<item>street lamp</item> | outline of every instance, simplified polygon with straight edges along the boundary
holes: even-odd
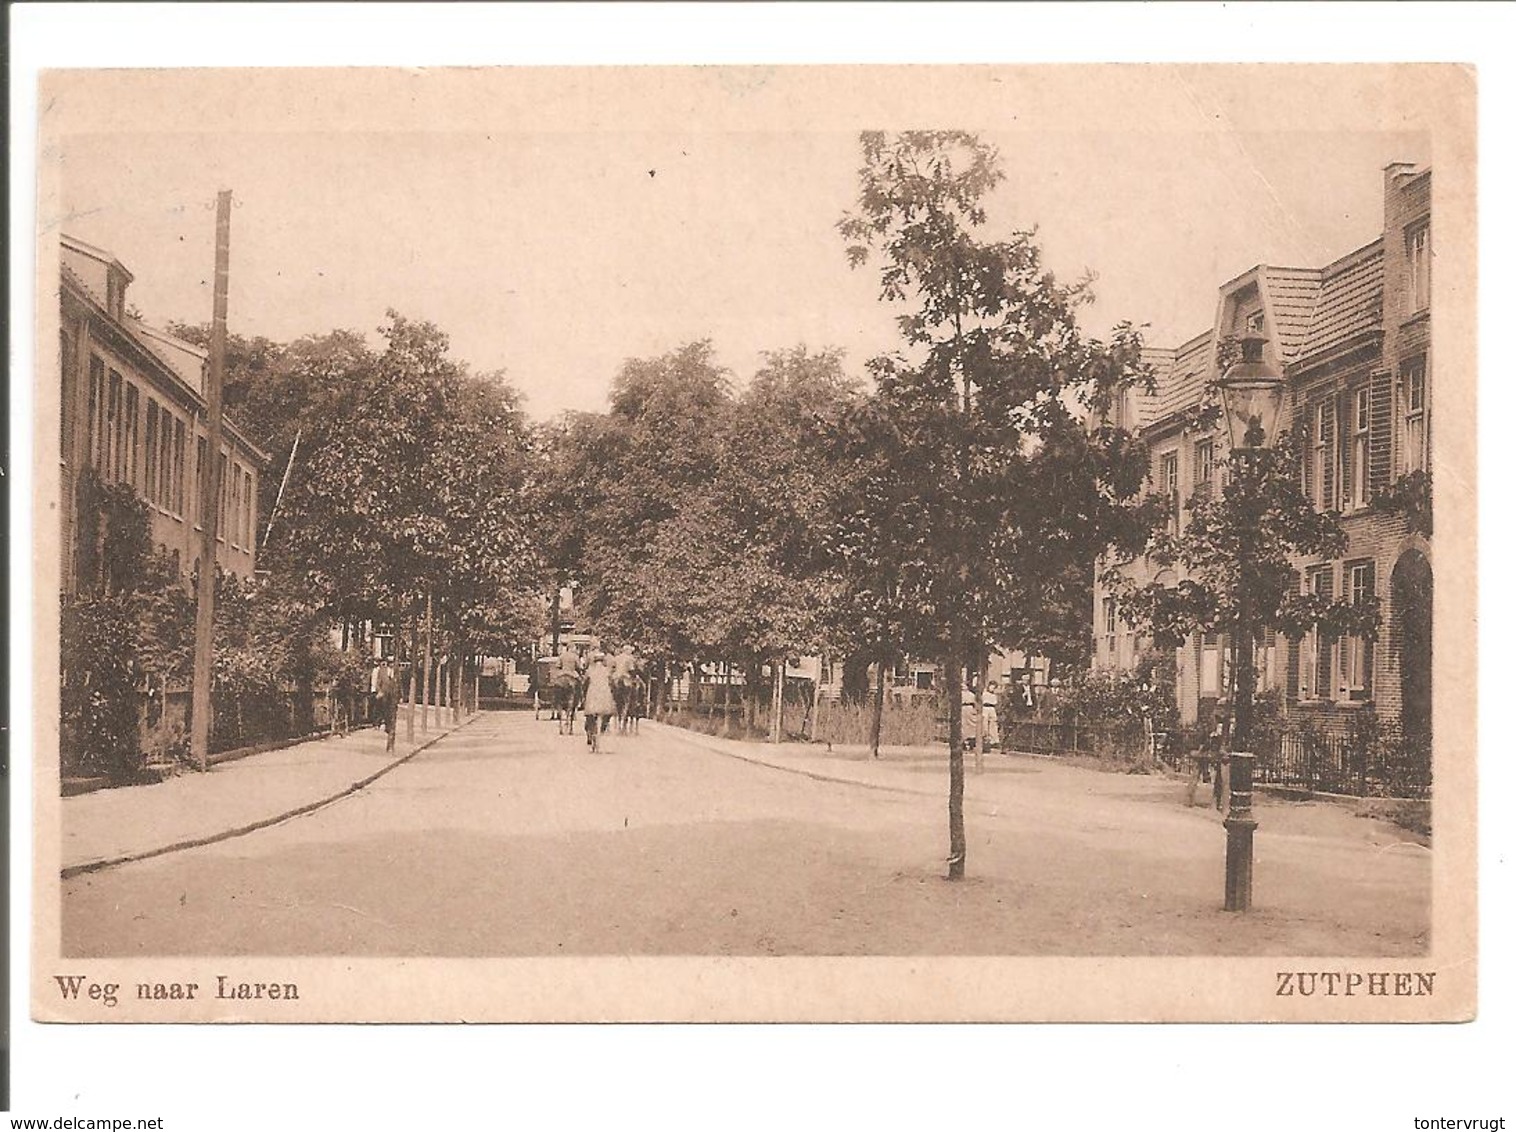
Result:
[[[1253,703],[1256,682],[1251,591],[1254,556],[1253,538],[1261,516],[1246,515],[1239,525],[1237,614],[1238,660],[1233,686],[1233,722],[1230,746],[1231,785],[1229,810],[1224,823],[1227,833],[1225,911],[1248,911],[1251,905],[1253,861],[1253,836],[1258,824],[1252,815],[1252,785],[1255,754],[1251,752]],[[1285,379],[1263,359],[1265,338],[1248,335],[1241,340],[1242,356],[1219,380],[1231,448],[1240,458],[1238,489],[1241,501],[1255,505],[1258,499],[1258,455],[1277,443],[1279,420],[1286,392]]]

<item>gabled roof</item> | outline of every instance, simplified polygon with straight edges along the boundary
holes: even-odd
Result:
[[[1383,306],[1383,246],[1381,238],[1345,256],[1323,269],[1320,295],[1303,340],[1291,360],[1298,363],[1329,350],[1381,325]]]

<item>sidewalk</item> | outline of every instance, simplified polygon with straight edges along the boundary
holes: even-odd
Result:
[[[369,727],[341,736],[330,736],[216,765],[203,774],[189,771],[160,783],[96,791],[60,800],[62,876],[66,877],[222,839],[278,822],[356,791],[442,737],[478,718],[477,713],[456,726],[450,723],[423,733],[417,730],[414,743],[406,744],[403,714],[395,751],[386,752],[383,730]]]
[[[1189,779],[1166,774],[1127,774],[1064,763],[1054,759],[986,751],[983,771],[976,773],[972,751],[965,754],[965,810],[995,814],[1036,801],[1039,812],[1061,815],[1062,821],[1090,825],[1112,823],[1138,834],[1149,828],[1156,833],[1176,821],[1220,827],[1223,816],[1212,808],[1209,787],[1202,788],[1193,807],[1188,803]],[[941,798],[945,806],[948,788],[948,755],[945,747],[882,746],[877,760],[867,747],[788,742],[773,744],[722,738],[645,720],[644,725],[710,752],[822,781],[849,784],[876,790]],[[1260,792],[1254,795],[1254,809],[1269,837],[1341,839],[1374,847],[1425,846],[1425,839],[1382,818],[1356,815],[1352,808],[1328,801],[1279,799]]]

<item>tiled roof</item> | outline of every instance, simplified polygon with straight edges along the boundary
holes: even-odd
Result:
[[[1383,297],[1383,240],[1377,240],[1322,269],[1321,292],[1303,340],[1290,359],[1298,362],[1379,325],[1382,319]]]
[[[1208,371],[1211,360],[1213,332],[1208,330],[1180,346],[1174,353],[1174,362],[1168,381],[1160,383],[1154,420],[1197,404],[1201,401],[1206,383],[1210,376]]]
[[[1292,360],[1305,338],[1320,296],[1322,272],[1318,269],[1289,268],[1266,266],[1262,269],[1267,299],[1273,320],[1274,345],[1281,363],[1286,364]]]
[[[1145,428],[1159,418],[1158,405],[1162,392],[1171,380],[1175,353],[1174,349],[1144,346],[1141,359],[1154,370],[1156,392],[1150,393],[1140,386],[1130,389],[1128,398],[1129,418],[1126,426],[1134,431]]]

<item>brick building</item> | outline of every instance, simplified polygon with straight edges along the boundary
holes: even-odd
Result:
[[[1148,358],[1159,376],[1156,393],[1133,391],[1113,410],[1115,422],[1137,431],[1149,446],[1151,487],[1172,500],[1174,529],[1184,529],[1187,502],[1219,489],[1226,459],[1226,429],[1197,427],[1196,413],[1218,373],[1218,344],[1249,332],[1266,338],[1265,356],[1287,380],[1289,424],[1303,421],[1306,439],[1300,471],[1307,495],[1318,509],[1340,511],[1349,546],[1340,560],[1298,562],[1302,591],[1359,601],[1377,598],[1382,616],[1377,639],[1330,639],[1314,632],[1296,643],[1278,635],[1256,654],[1260,692],[1276,692],[1291,723],[1343,735],[1363,713],[1401,722],[1409,733],[1430,733],[1432,558],[1428,535],[1430,516],[1418,520],[1413,502],[1430,472],[1432,391],[1431,304],[1431,170],[1398,163],[1384,169],[1384,225],[1381,237],[1321,268],[1257,266],[1220,286],[1214,325],[1174,349],[1151,349]],[[1176,651],[1176,691],[1181,722],[1206,726],[1229,684],[1228,643],[1222,634],[1197,634]],[[1096,668],[1129,669],[1147,647],[1097,580],[1093,608]],[[1127,568],[1139,582],[1180,580],[1141,559]]]
[[[200,550],[199,502],[208,431],[206,397],[207,356],[203,350],[152,327],[126,309],[126,291],[134,276],[112,254],[65,235],[61,237],[60,326],[61,433],[60,492],[63,588],[70,593],[76,585],[76,489],[82,469],[93,468],[107,482],[128,484],[147,503],[153,543],[177,557],[187,575],[198,566]],[[249,578],[255,569],[258,479],[270,460],[229,419],[224,421],[217,564],[230,573]]]

